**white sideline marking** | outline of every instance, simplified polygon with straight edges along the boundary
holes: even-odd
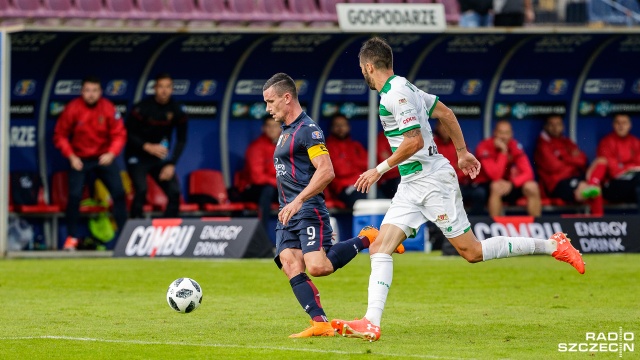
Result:
[[[109,343],[120,343],[146,345],[163,345],[182,346],[205,347],[238,348],[254,349],[304,352],[319,353],[328,353],[350,355],[367,355],[363,352],[353,352],[337,350],[281,347],[261,346],[226,344],[201,344],[193,343],[171,342],[148,341],[138,340],[124,340],[104,339],[79,337],[57,336],[44,335],[44,336],[7,337],[0,337],[0,340],[23,340],[46,339],[74,341],[100,342]],[[472,360],[467,358],[448,357],[444,357],[432,355],[406,354],[394,354],[373,352],[369,355],[374,355],[394,357],[405,357],[431,359],[462,360]]]

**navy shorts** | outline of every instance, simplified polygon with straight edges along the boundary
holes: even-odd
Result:
[[[292,224],[291,221],[287,227],[276,229],[276,255],[274,260],[278,267],[282,269],[282,264],[279,258],[279,254],[286,248],[302,249],[303,254],[323,249],[327,252],[332,245],[332,235],[333,231],[330,222],[330,218],[328,213],[320,214],[316,217],[306,217],[299,220]]]

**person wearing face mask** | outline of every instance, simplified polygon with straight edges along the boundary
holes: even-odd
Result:
[[[174,218],[179,216],[180,189],[175,170],[176,164],[180,157],[186,144],[187,132],[187,116],[182,105],[172,98],[173,86],[173,80],[169,74],[163,73],[156,76],[154,86],[155,94],[135,104],[126,121],[126,125],[129,136],[125,150],[125,154],[128,172],[131,178],[135,193],[130,212],[132,218],[143,218],[143,206],[145,202],[147,190],[146,178],[148,173],[162,189],[168,198],[168,203],[163,216]],[[171,145],[174,129],[176,142]]]

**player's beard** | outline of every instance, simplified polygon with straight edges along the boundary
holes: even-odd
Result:
[[[363,72],[364,79],[367,84],[371,90],[377,90],[375,86],[375,84],[373,80],[369,74],[365,72],[364,74]]]

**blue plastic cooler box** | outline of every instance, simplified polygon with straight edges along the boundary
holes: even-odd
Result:
[[[371,224],[379,229],[386,212],[391,204],[391,199],[367,199],[356,201],[353,208],[353,233],[355,237],[363,227]],[[425,232],[425,225],[423,224],[414,238],[408,238],[403,243],[407,251],[422,251],[429,252],[431,247],[429,241],[428,232]]]

